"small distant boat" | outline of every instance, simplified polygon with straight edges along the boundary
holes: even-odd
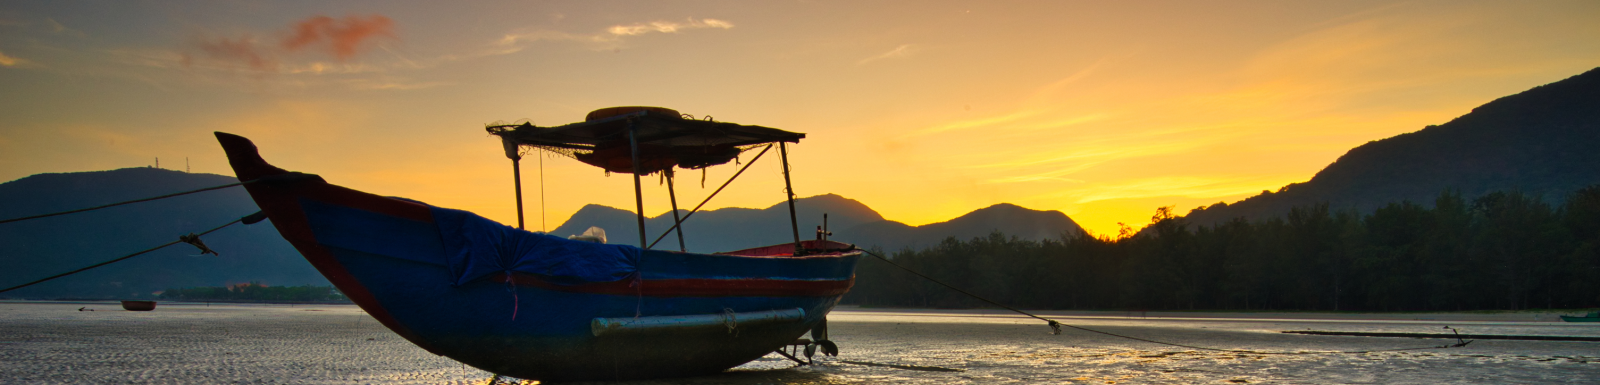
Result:
[[[151,311],[155,309],[156,305],[156,301],[123,300],[125,301],[121,301],[121,306],[128,311]]]
[[[795,242],[713,254],[650,249],[640,215],[640,247],[575,240],[506,226],[471,213],[358,191],[331,184],[315,175],[290,172],[265,162],[249,139],[219,132],[217,136],[239,180],[255,182],[245,187],[282,236],[349,298],[392,331],[427,351],[497,374],[542,381],[641,379],[709,374],[731,368],[793,344],[808,331],[825,350],[836,349],[826,338],[825,317],[854,283],[854,269],[863,253],[852,245],[820,239],[800,241],[794,217],[792,188],[788,191]],[[632,173],[638,194],[641,174],[663,173],[670,189],[673,167],[696,169],[732,162],[744,150],[776,147],[783,156],[786,186],[789,178],[785,143],[797,143],[805,134],[702,119],[687,119],[670,109],[634,107],[599,110],[583,122],[542,128],[530,124],[491,126],[489,132],[502,138],[508,158],[520,160],[520,148],[532,147],[555,151],[614,173]],[[635,197],[642,214],[642,198]]]
[[[1600,322],[1600,312],[1591,312],[1583,316],[1567,316],[1563,315],[1559,317],[1566,322]]]

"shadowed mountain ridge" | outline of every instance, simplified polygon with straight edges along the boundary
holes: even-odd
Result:
[[[1489,102],[1447,123],[1361,145],[1346,153],[1306,182],[1287,185],[1276,192],[1268,192],[1230,204],[1219,204],[1192,211],[1185,217],[1192,225],[1210,225],[1240,217],[1255,219],[1281,216],[1293,207],[1328,202],[1333,209],[1355,209],[1366,213],[1389,203],[1407,200],[1432,207],[1434,199],[1444,190],[1454,190],[1469,198],[1496,191],[1520,191],[1557,203],[1572,191],[1600,182],[1600,92],[1600,67],[1576,76]]]

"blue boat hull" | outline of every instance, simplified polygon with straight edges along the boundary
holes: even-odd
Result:
[[[494,230],[559,251],[601,247],[623,257],[612,275],[577,279],[551,272],[552,267],[508,267],[480,277],[469,274],[457,257],[461,235],[443,223],[458,220],[453,212],[406,200],[384,197],[332,185],[313,175],[290,173],[263,162],[248,139],[217,133],[240,181],[276,179],[245,185],[279,232],[340,290],[388,328],[422,348],[493,373],[547,381],[657,378],[715,373],[762,356],[796,340],[821,321],[854,282],[854,268],[862,254],[845,244],[808,242],[802,246],[823,251],[798,257],[774,251],[792,250],[793,245],[748,250],[737,255],[678,253],[611,245],[602,246],[506,229]],[[595,319],[651,319],[727,314],[724,324],[696,325],[629,333],[601,333]],[[738,322],[737,314],[786,311],[804,316],[768,322]],[[584,254],[566,264],[585,263]],[[487,221],[466,213],[468,220]]]

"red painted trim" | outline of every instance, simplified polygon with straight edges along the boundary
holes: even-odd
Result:
[[[813,254],[804,255],[798,258],[817,258],[836,257],[860,253],[853,245],[827,240],[801,240],[801,246],[811,252],[822,250],[827,251]],[[795,248],[793,243],[786,243],[777,245],[766,246],[727,252],[715,253],[719,255],[732,255],[746,257],[776,257],[793,258]]]
[[[844,280],[790,280],[768,279],[677,279],[643,280],[627,279],[611,282],[564,285],[549,282],[536,275],[515,272],[511,274],[499,273],[488,277],[492,282],[509,283],[523,287],[533,287],[557,291],[617,295],[635,295],[655,297],[788,297],[792,296],[815,297],[838,296],[844,294],[853,286],[854,277]]]

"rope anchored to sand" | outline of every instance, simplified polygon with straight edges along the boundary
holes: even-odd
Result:
[[[316,175],[295,172],[291,172],[240,182],[203,188],[153,197],[132,200],[85,208],[31,216],[0,220],[0,224],[29,220],[90,211],[136,203],[165,199],[202,192],[234,187],[254,183],[273,183],[284,182],[302,179],[317,178]],[[246,224],[254,224],[248,220]]]
[[[1435,346],[1391,349],[1355,351],[1311,351],[1279,352],[1212,348],[1179,344],[1152,340],[1096,330],[1063,323],[1056,320],[1039,316],[989,299],[961,289],[898,264],[883,256],[870,250],[858,249],[884,262],[917,276],[983,302],[1046,322],[1052,329],[1052,334],[1060,335],[1062,326],[1078,330],[1110,336],[1156,344],[1201,350],[1236,353],[1270,355],[1346,354],[1360,354],[1384,352],[1436,349],[1463,347],[1472,342],[1472,340],[1460,340],[1455,344]]]
[[[207,247],[200,241],[200,237],[238,223],[245,222],[249,219],[260,217],[262,213],[258,213],[236,219],[225,224],[197,234],[192,233],[180,236],[179,240],[171,242],[131,254],[71,271],[4,289],[0,291],[2,293],[22,288],[85,271],[128,259],[147,253],[181,243],[187,243],[197,246],[202,250],[202,254],[210,253],[211,254],[218,254]]]
[[[187,243],[200,249],[201,254],[221,255],[204,244],[200,237],[207,234],[238,223],[253,224],[267,219],[265,213],[259,211],[198,234],[192,233],[179,236],[178,240],[114,259],[20,285],[0,290],[3,293],[107,265],[180,243]],[[289,172],[240,182],[127,201],[80,209],[2,220],[0,224],[96,210],[128,204],[165,199],[202,192],[227,188],[256,183],[278,183],[320,178],[318,175],[295,172]]]

